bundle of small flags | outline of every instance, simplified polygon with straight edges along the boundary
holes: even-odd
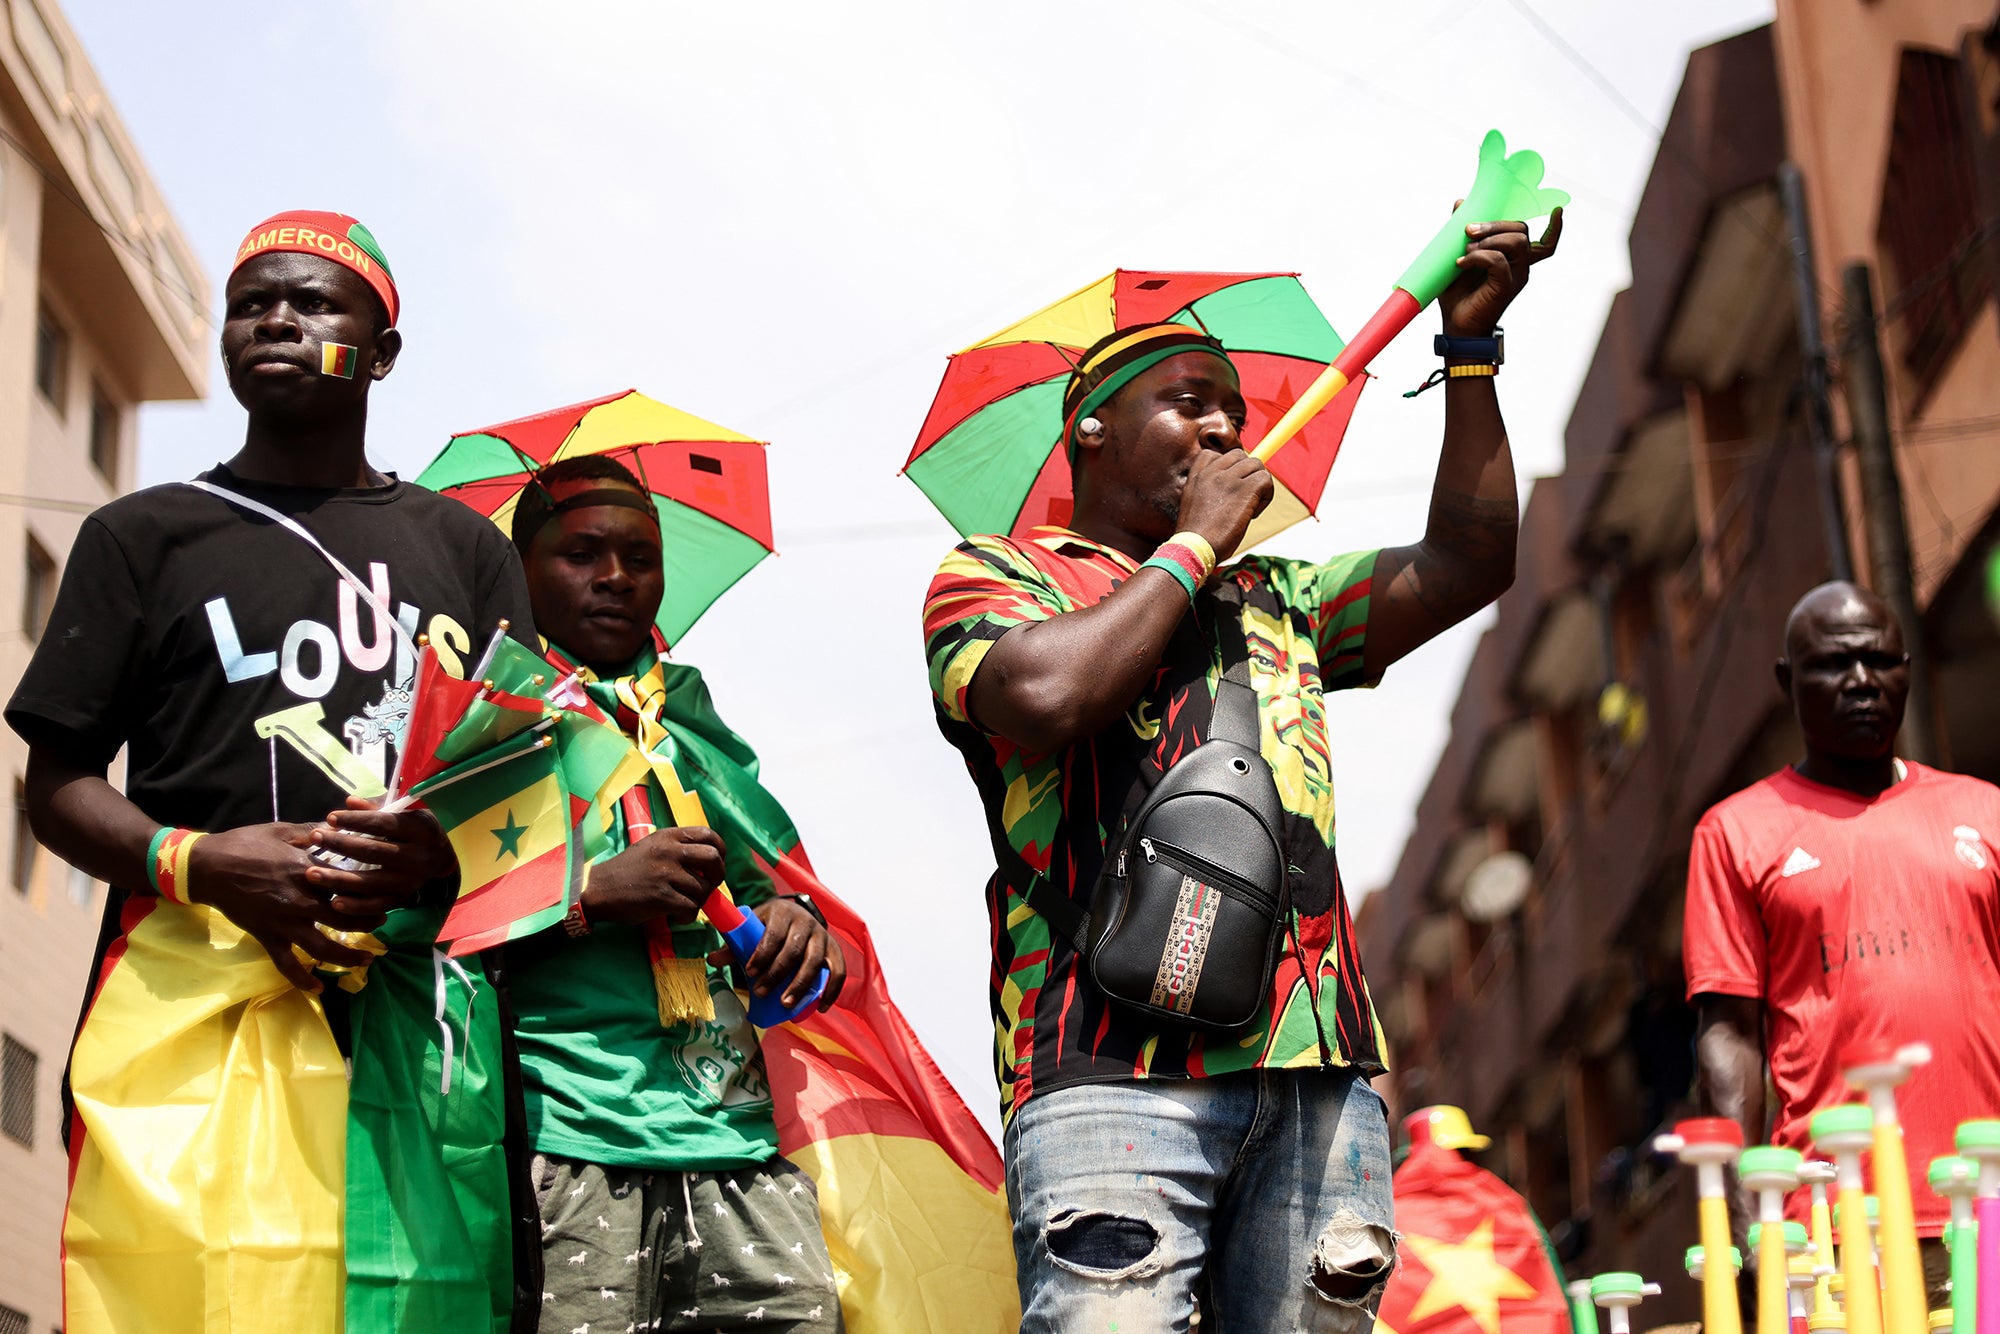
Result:
[[[603,718],[563,707],[573,682],[549,682],[550,665],[506,636],[503,623],[468,680],[448,674],[432,646],[424,644],[391,803],[422,803],[437,818],[457,854],[461,879],[457,898],[440,931],[439,942],[458,957],[559,923],[581,892],[587,864],[608,848],[615,803],[648,772],[623,734]]]

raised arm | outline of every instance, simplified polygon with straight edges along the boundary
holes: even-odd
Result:
[[[1425,534],[1415,544],[1384,549],[1376,560],[1363,665],[1371,678],[1430,639],[1498,598],[1513,583],[1518,511],[1514,465],[1492,377],[1463,377],[1445,380],[1445,430]],[[1531,242],[1526,225],[1515,221],[1469,226],[1471,249],[1459,262],[1463,276],[1439,298],[1446,335],[1469,338],[1491,337],[1507,307],[1527,284],[1531,266],[1555,252],[1563,221],[1558,208],[1540,242]]]

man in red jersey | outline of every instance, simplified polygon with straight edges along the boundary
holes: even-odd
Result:
[[[1702,1012],[1697,1049],[1702,1100],[1714,1113],[1738,1119],[1749,1143],[1766,1138],[1765,1071],[1778,1098],[1770,1141],[1810,1152],[1808,1118],[1820,1108],[1854,1100],[1840,1069],[1839,1050],[1855,1041],[1929,1042],[1935,1058],[1898,1091],[1916,1213],[1935,1308],[1942,1283],[1946,1202],[1929,1190],[1923,1176],[1932,1157],[1951,1153],[1957,1121],[2000,1111],[2000,1035],[1991,1023],[2000,995],[2000,787],[1897,759],[1893,752],[1908,693],[1908,660],[1899,623],[1876,595],[1842,582],[1809,591],[1791,612],[1776,677],[1792,702],[1804,738],[1805,758],[1714,806],[1696,827],[1691,854],[1683,939],[1689,998]]]

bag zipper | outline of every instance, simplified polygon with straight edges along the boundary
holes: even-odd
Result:
[[[1185,873],[1192,872],[1202,877],[1209,883],[1230,887],[1275,919],[1278,910],[1274,898],[1241,876],[1174,845],[1142,836],[1137,845],[1148,864],[1163,860]],[[1125,853],[1121,849],[1119,873],[1122,878],[1125,864]]]

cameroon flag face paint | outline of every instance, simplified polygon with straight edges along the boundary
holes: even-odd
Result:
[[[323,342],[320,347],[320,371],[322,375],[351,380],[354,376],[357,360],[357,349],[352,346],[331,342]]]

